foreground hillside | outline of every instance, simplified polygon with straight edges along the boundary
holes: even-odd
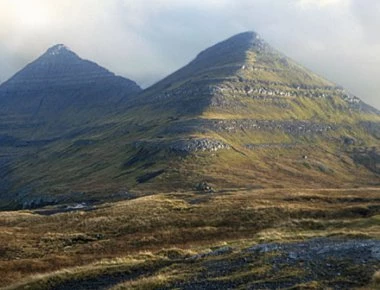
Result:
[[[247,190],[226,191],[213,194],[186,193],[160,194],[96,206],[74,205],[51,207],[32,211],[0,212],[0,285],[9,289],[223,289],[324,289],[330,287],[334,289],[378,289],[379,275],[374,273],[380,269],[380,190],[372,188],[357,189],[337,189],[301,190],[297,189]]]

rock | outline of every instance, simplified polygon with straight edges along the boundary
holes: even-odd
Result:
[[[211,251],[207,253],[203,253],[192,256],[187,259],[191,260],[195,260],[205,258],[205,257],[220,256],[222,255],[231,253],[233,250],[233,248],[229,246],[225,246]]]
[[[224,247],[219,248],[215,250],[214,250],[207,255],[209,256],[217,256],[227,254],[232,252],[233,250],[232,248],[228,246],[224,246]]]
[[[276,251],[281,247],[277,244],[273,244],[275,243],[271,244],[260,244],[252,247],[246,250],[249,252],[253,252],[266,253]]]
[[[207,193],[213,193],[214,191],[212,187],[206,182],[202,182],[196,185],[196,190],[199,191]]]
[[[345,136],[347,137],[342,137],[344,145],[347,145],[348,146],[357,144],[357,140],[355,138],[349,137]]]
[[[201,151],[206,151],[213,152],[221,150],[226,150],[230,149],[230,146],[219,140],[204,138],[200,139],[198,139],[184,140],[176,141],[169,145],[170,150],[175,152],[179,152],[190,153]]]
[[[132,145],[135,149],[139,149],[139,156],[135,157],[141,159],[141,154],[148,155],[155,151],[160,150],[167,150],[172,153],[181,154],[188,154],[198,152],[214,152],[222,150],[229,150],[231,147],[227,144],[219,140],[207,138],[202,138],[198,139],[193,139],[170,141],[163,141],[159,140],[149,141],[135,141]],[[133,160],[130,160],[125,164],[130,165]]]
[[[377,245],[373,246],[371,250],[372,256],[374,258],[380,260],[380,245],[375,246]]]
[[[217,132],[225,132],[232,133],[242,131],[266,131],[271,132],[276,131],[280,131],[290,135],[298,137],[299,136],[326,135],[328,132],[336,130],[336,125],[332,124],[309,121],[304,121],[292,120],[286,121],[266,120],[244,119],[231,119],[227,120],[223,119],[204,120],[196,119],[185,120],[173,122],[161,131],[160,134],[164,135],[168,134],[172,135],[181,134],[186,134],[195,132],[200,133],[206,133],[211,130]]]

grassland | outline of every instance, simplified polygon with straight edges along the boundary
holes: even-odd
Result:
[[[376,188],[355,189],[317,189],[301,190],[297,189],[227,190],[210,194],[190,193],[179,193],[161,194],[101,205],[91,209],[47,215],[49,210],[5,212],[0,212],[0,258],[1,286],[10,289],[54,289],[60,285],[65,289],[69,289],[71,283],[98,283],[120,289],[149,289],[171,287],[199,279],[213,262],[218,268],[213,277],[201,278],[220,283],[238,281],[243,286],[256,281],[268,283],[282,283],[291,277],[301,277],[303,266],[284,266],[277,274],[273,274],[272,253],[257,256],[252,260],[246,255],[245,248],[264,243],[285,243],[303,241],[318,237],[338,238],[343,240],[358,239],[380,239],[380,190]],[[367,264],[358,268],[345,266],[341,260],[336,266],[342,269],[340,278],[355,287],[375,287],[378,277],[376,265]],[[303,289],[317,289],[337,281],[321,280],[317,277],[305,284]],[[240,267],[223,275],[223,265],[236,263],[245,257],[248,261]],[[206,255],[219,248],[225,249],[222,256]],[[353,281],[358,273],[366,273],[358,283]],[[292,286],[302,288],[302,281]]]

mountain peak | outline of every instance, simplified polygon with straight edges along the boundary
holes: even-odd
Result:
[[[261,39],[260,35],[257,33],[253,31],[247,31],[235,35],[231,37],[224,41],[226,41],[226,42],[234,40],[239,40],[248,42],[252,42],[251,43]]]
[[[82,60],[76,53],[69,49],[66,45],[62,44],[56,44],[48,49],[39,59],[41,61],[48,62],[48,63],[52,62],[54,63],[59,62],[76,61],[80,61]]]
[[[247,51],[251,49],[258,48],[258,50],[262,50],[270,47],[256,32],[251,31],[247,31],[233,36],[225,40],[214,45],[203,51],[198,55],[196,60],[218,56],[222,57],[223,59],[230,58],[233,60],[240,59]]]
[[[68,52],[72,52],[68,47],[63,44],[57,44],[51,47],[47,50],[47,54],[53,55],[57,55]]]
[[[153,92],[166,88],[166,89],[170,89],[172,85],[178,82],[212,79],[227,79],[235,75],[239,69],[247,64],[249,51],[258,54],[269,54],[274,51],[269,44],[267,44],[255,31],[247,31],[233,36],[206,49],[199,53],[194,60],[184,67],[180,69],[147,90]]]

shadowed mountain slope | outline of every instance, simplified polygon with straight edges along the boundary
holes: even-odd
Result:
[[[124,198],[126,191],[143,192],[195,190],[208,192],[236,188],[289,187],[343,187],[379,185],[380,159],[379,151],[380,129],[380,117],[379,112],[338,86],[309,71],[274,49],[255,33],[247,32],[232,37],[202,52],[189,64],[151,87],[125,100],[123,110],[92,121],[90,129],[82,130],[76,135],[44,145],[44,151],[34,151],[16,164],[4,163],[12,172],[10,180],[12,187],[6,196],[13,197],[12,206],[38,206],[48,203],[57,203],[69,200],[101,200],[109,198]]]
[[[62,44],[59,44],[48,49],[44,54],[17,73],[7,81],[0,85],[0,197],[4,196],[13,199],[20,188],[20,180],[28,177],[19,172],[20,167],[24,171],[38,175],[38,180],[46,176],[49,166],[37,156],[44,153],[45,147],[49,145],[54,146],[60,140],[72,140],[84,132],[90,132],[106,125],[96,123],[102,118],[114,113],[118,108],[122,107],[131,96],[140,92],[141,88],[133,81],[117,76],[93,62],[82,59]],[[28,158],[44,165],[43,169],[36,171],[24,163]],[[60,174],[67,175],[67,173],[61,172]],[[35,188],[32,184],[29,188]]]
[[[132,95],[141,91],[140,87],[133,81],[117,76],[93,62],[82,59],[62,44],[58,44],[50,48],[41,56],[0,86],[0,113],[5,122],[11,119],[18,120],[22,123],[29,123],[34,124],[36,128],[49,127],[49,134],[61,134],[63,129],[70,129],[70,126],[76,126],[115,110],[116,106]],[[54,131],[54,122],[57,127]]]

